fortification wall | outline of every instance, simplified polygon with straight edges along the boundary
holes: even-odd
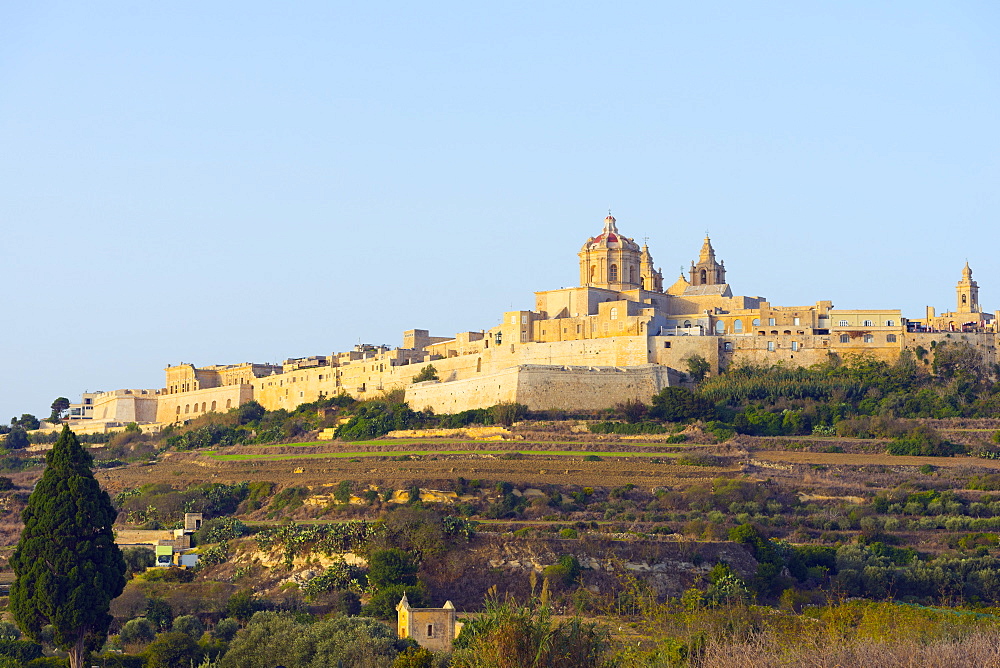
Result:
[[[453,413],[475,408],[481,408],[504,402],[518,402],[533,410],[557,409],[572,410],[599,410],[629,399],[641,400],[648,403],[651,397],[669,384],[670,369],[651,364],[629,367],[594,367],[547,365],[521,365],[490,374],[455,381],[422,383],[406,388],[406,400],[413,409],[431,408],[438,413]]]
[[[182,393],[161,395],[158,399],[156,417],[157,422],[168,423],[186,420],[201,416],[208,412],[223,412],[247,402],[254,398],[252,386],[244,384],[240,385],[223,386]]]
[[[155,422],[157,417],[158,396],[155,390],[120,390],[100,394],[94,397],[92,414],[95,421],[114,421],[126,423],[133,422]]]

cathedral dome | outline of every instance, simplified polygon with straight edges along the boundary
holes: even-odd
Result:
[[[598,235],[587,240],[583,246],[583,250],[591,250],[601,248],[621,248],[638,251],[639,247],[633,239],[622,236],[618,231],[616,225],[616,220],[610,213],[604,220],[604,227],[602,232]]]

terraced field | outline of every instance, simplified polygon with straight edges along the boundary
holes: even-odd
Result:
[[[512,481],[519,483],[597,486],[616,486],[631,483],[650,488],[681,484],[737,473],[742,468],[735,458],[720,460],[721,466],[693,466],[675,462],[682,453],[713,451],[718,448],[687,448],[661,443],[637,442],[613,443],[605,441],[480,441],[449,439],[404,440],[345,443],[320,442],[303,444],[264,446],[239,446],[217,450],[167,453],[157,463],[98,471],[97,475],[110,491],[156,482],[165,482],[176,486],[209,481],[234,482],[245,480],[265,480],[286,484],[317,486],[347,480],[400,487],[416,484],[429,487],[459,478]]]

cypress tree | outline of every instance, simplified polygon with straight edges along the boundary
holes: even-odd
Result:
[[[82,668],[86,654],[99,648],[105,640],[112,618],[109,613],[110,603],[124,589],[126,564],[121,552],[115,543],[112,526],[117,514],[107,493],[101,489],[91,470],[92,456],[81,445],[73,432],[66,426],[46,458],[46,468],[22,514],[24,528],[10,563],[17,578],[10,591],[10,608],[21,629],[34,640],[38,641],[43,625],[52,624],[54,644],[69,653],[71,668]]]

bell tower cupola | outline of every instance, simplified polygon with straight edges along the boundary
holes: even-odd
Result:
[[[692,261],[690,269],[690,284],[694,286],[724,284],[726,283],[724,262],[716,262],[715,251],[707,234],[699,255],[697,264]]]
[[[957,313],[980,313],[979,298],[979,288],[977,283],[972,277],[972,271],[967,261],[962,271],[962,277],[956,286],[957,296]]]

